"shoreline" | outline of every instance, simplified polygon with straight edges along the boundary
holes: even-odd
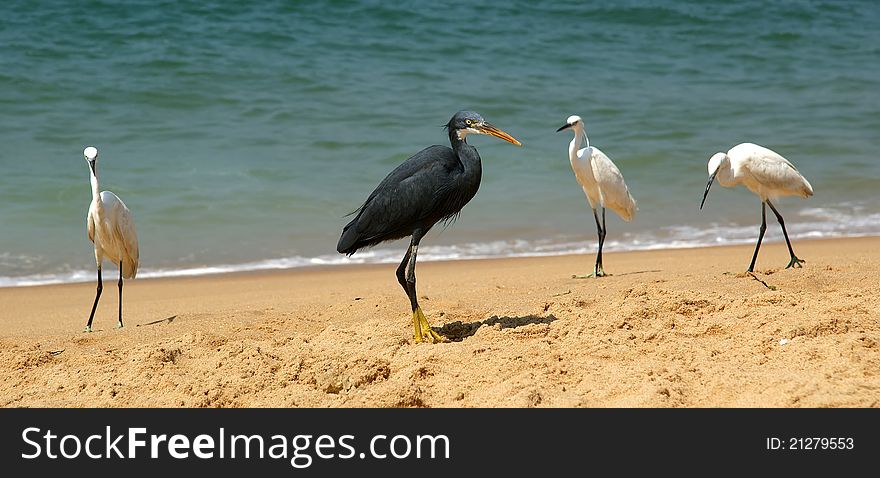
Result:
[[[410,306],[394,275],[395,264],[360,264],[129,281],[125,290],[125,329],[114,330],[117,296],[111,280],[105,288],[90,335],[81,333],[94,297],[94,282],[0,288],[0,406],[123,407],[416,407],[598,407],[719,407],[880,406],[880,238],[799,240],[793,244],[799,257],[808,260],[804,269],[783,269],[789,257],[784,243],[763,244],[754,276],[743,273],[751,257],[753,245],[605,253],[606,279],[572,280],[571,276],[591,271],[594,254],[424,262],[418,268],[420,302],[431,323],[451,342],[437,345],[413,344]]]
[[[247,269],[213,272],[175,275],[173,271],[164,271],[171,274],[151,277],[137,277],[136,281],[146,281],[189,278],[209,278],[227,275],[239,275],[286,273],[342,269],[360,267],[398,265],[399,261],[373,262],[343,264],[311,264],[282,268],[267,268]],[[586,253],[570,252],[550,253],[546,254],[480,257],[466,257],[451,259],[440,259],[420,258],[419,264],[432,263],[453,263],[471,261],[482,261],[534,259],[558,257],[595,256],[595,250]],[[743,247],[748,244],[735,243],[727,244],[648,248],[642,249],[604,250],[603,255],[689,250],[699,250],[709,248]],[[89,280],[17,285],[0,285],[0,290],[9,289],[69,285],[95,283],[94,277]],[[867,239],[880,238],[880,235],[864,235],[794,239],[795,243]],[[773,244],[784,244],[781,238],[765,239],[761,247]],[[235,267],[235,264],[223,264],[215,266],[198,266],[199,268],[222,267]],[[112,272],[116,271],[111,264],[107,270]],[[112,278],[107,276],[105,282]]]

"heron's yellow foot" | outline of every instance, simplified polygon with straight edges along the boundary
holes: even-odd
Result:
[[[116,329],[119,329],[124,328],[124,324],[123,326],[122,322],[118,322],[116,326]]]
[[[417,311],[413,311],[414,338],[415,343],[421,343],[422,341],[421,323],[419,317],[420,309],[415,310]]]
[[[805,261],[797,258],[796,256],[792,256],[790,261],[786,268],[790,268],[795,267],[799,268],[803,267],[802,264],[806,262]]]
[[[84,328],[83,333],[91,333],[92,331],[92,330],[91,326],[88,326],[88,325]]]
[[[434,331],[420,307],[418,307],[413,313],[414,333],[414,337],[416,344],[425,341],[431,343],[439,343],[446,342],[448,340]]]

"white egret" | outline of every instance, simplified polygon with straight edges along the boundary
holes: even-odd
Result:
[[[91,332],[91,326],[102,290],[102,265],[105,257],[119,267],[118,289],[119,293],[118,328],[123,327],[122,312],[122,299],[123,278],[131,279],[136,276],[139,258],[138,242],[132,214],[120,198],[110,191],[99,192],[97,169],[98,150],[90,146],[85,148],[83,154],[89,166],[92,192],[92,199],[87,216],[87,225],[88,237],[94,244],[95,259],[97,264],[97,294],[84,332]]]
[[[587,198],[594,215],[598,231],[598,252],[593,274],[586,276],[574,276],[580,278],[605,276],[602,261],[602,251],[606,235],[605,218],[605,209],[609,208],[626,221],[631,221],[637,209],[636,202],[630,194],[623,177],[616,165],[599,149],[590,145],[582,120],[578,115],[568,117],[566,124],[557,129],[557,133],[570,128],[574,133],[574,137],[569,146],[569,157],[572,169]],[[597,208],[601,208],[601,224]],[[587,145],[580,149],[582,139]]]
[[[785,196],[799,196],[805,198],[813,195],[812,186],[788,160],[770,149],[751,143],[742,143],[731,148],[727,153],[719,152],[713,155],[708,162],[709,179],[700,207],[702,209],[711,186],[716,177],[721,186],[730,187],[742,184],[762,200],[762,221],[754,254],[747,272],[753,272],[758,253],[766,228],[766,206],[769,205],[780,225],[790,254],[790,261],[786,268],[795,267],[802,267],[803,260],[797,258],[793,251],[782,217],[770,200]]]

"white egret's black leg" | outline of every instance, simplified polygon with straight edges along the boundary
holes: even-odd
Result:
[[[94,316],[102,291],[103,287],[102,282],[102,272],[101,267],[98,267],[97,274],[97,290],[95,299],[93,305],[88,322],[83,332],[91,332],[92,330],[91,326],[93,321]]]
[[[606,275],[603,268],[602,261],[602,253],[607,230],[606,227],[606,211],[605,207],[602,207],[602,223],[599,227],[599,220],[594,208],[594,216],[596,220],[599,231],[599,241],[597,257],[597,261],[595,266],[593,275],[596,277],[602,277]]]
[[[120,260],[119,267],[119,277],[118,281],[119,299],[119,306],[118,321],[117,328],[122,328],[123,326],[122,314],[123,300],[123,293],[122,295],[123,287],[123,265]]]
[[[404,264],[408,262],[407,272],[404,283],[407,294],[410,299],[413,312],[414,338],[416,342],[426,341],[435,343],[440,342],[445,342],[444,338],[434,331],[420,307],[418,303],[415,269],[417,259],[419,243],[424,234],[422,231],[418,230],[414,232],[409,250],[406,255],[403,262],[398,270],[398,279],[400,279],[400,273]]]
[[[790,261],[786,268],[797,267],[802,267],[802,263],[806,262],[796,257],[793,251],[785,226],[783,218],[773,205],[768,199],[766,202],[770,207],[776,216],[779,223],[782,229],[787,246],[790,253]]]
[[[602,206],[602,219],[600,220],[598,212],[595,208],[592,209],[597,228],[598,238],[598,249],[594,271],[592,274],[584,276],[583,275],[577,276],[573,276],[574,278],[581,279],[593,277],[602,277],[606,275],[603,268],[602,261],[602,253],[606,234],[605,223],[605,208]]]
[[[753,272],[756,261],[758,254],[766,229],[766,205],[763,201],[761,204],[762,208],[762,221],[756,246],[751,263],[748,269],[748,272]]]

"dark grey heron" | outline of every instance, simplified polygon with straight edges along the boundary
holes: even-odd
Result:
[[[475,148],[465,141],[468,134],[485,134],[494,136],[519,146],[520,142],[507,133],[486,122],[478,113],[460,110],[445,124],[452,148],[438,145],[428,147],[403,162],[386,177],[354,213],[356,217],[344,227],[337,246],[338,253],[351,255],[360,249],[373,246],[383,242],[411,236],[411,242],[396,272],[398,281],[410,300],[413,313],[414,338],[416,342],[428,341],[433,343],[445,341],[431,326],[418,304],[415,269],[418,247],[421,239],[437,223],[442,221],[446,224],[453,222],[479,189],[482,171],[480,156]]]

